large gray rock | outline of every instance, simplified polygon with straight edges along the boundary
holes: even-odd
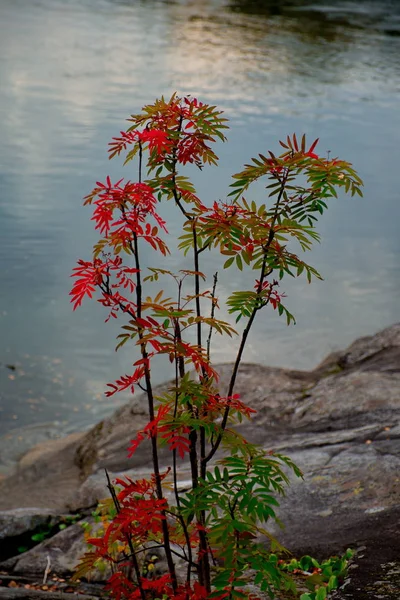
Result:
[[[52,510],[30,508],[17,508],[15,509],[0,512],[0,541],[11,538],[18,537],[26,533],[34,530],[42,526],[52,526],[61,520]]]
[[[14,471],[7,477],[0,481],[0,511],[16,508],[33,507],[51,509],[60,513],[66,512],[66,506],[69,496],[75,492],[83,480],[81,472],[75,461],[76,450],[85,435],[84,433],[76,433],[61,439],[43,442],[30,450],[21,458]]]
[[[38,534],[42,535],[45,532],[52,532],[56,526],[61,522],[62,518],[51,510],[36,508],[19,508],[5,511],[0,511],[0,562],[18,552],[18,548],[32,546],[32,534]]]
[[[74,524],[59,532],[54,536],[28,551],[22,554],[9,559],[1,564],[1,567],[6,570],[11,571],[15,574],[25,574],[34,575],[42,577],[48,567],[50,567],[51,571],[60,575],[70,574],[78,563],[84,551],[83,528],[78,524]]]

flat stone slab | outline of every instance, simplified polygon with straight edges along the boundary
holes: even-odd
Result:
[[[0,587],[0,600],[76,600],[77,594],[73,593],[57,592],[53,592],[31,589],[27,589],[23,587],[20,588]],[[96,600],[99,597],[85,594],[79,594],[79,600]]]

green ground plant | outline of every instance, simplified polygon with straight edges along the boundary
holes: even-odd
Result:
[[[304,576],[304,584],[311,591],[301,594],[300,600],[325,600],[331,591],[338,588],[344,581],[347,572],[349,561],[354,557],[354,551],[348,548],[342,556],[334,556],[320,562],[308,555],[304,555],[299,559],[293,558],[289,561],[280,561],[279,563],[282,570],[287,572]]]

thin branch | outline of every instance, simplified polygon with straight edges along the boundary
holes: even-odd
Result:
[[[178,514],[177,517],[181,524],[184,533],[187,549],[188,556],[184,558],[188,561],[187,571],[187,582],[190,586],[191,574],[191,567],[194,565],[189,533],[185,522],[182,515]],[[182,357],[175,356],[175,400],[173,417],[176,418],[178,406],[178,392],[179,372],[181,377],[185,375],[184,368],[184,361],[180,360]],[[173,482],[175,499],[178,510],[180,510],[180,504],[181,506],[179,495],[177,473],[177,453],[176,449],[173,449]],[[179,285],[178,300],[178,309],[180,309],[181,295],[181,281],[177,284]],[[180,334],[179,322],[177,320],[176,325]],[[174,552],[172,548],[170,552]]]
[[[182,213],[188,220],[193,220],[189,213],[185,210],[181,202],[181,194],[178,193],[176,187],[176,171],[177,157],[176,153],[177,149],[176,143],[172,150],[172,189],[175,202],[178,207]],[[179,140],[179,135],[182,131],[183,117],[182,113],[179,118],[179,121],[177,130],[178,134],[178,138]]]
[[[143,153],[142,144],[140,140],[139,141],[139,159],[138,172],[139,170],[138,178],[138,182],[141,183],[142,177],[142,167]]]
[[[274,228],[278,216],[279,206],[284,193],[285,187],[289,174],[288,168],[281,182],[281,188],[276,202],[267,240],[263,248],[264,254],[260,275],[259,283],[257,287],[257,294],[260,294],[262,290],[262,285],[267,274],[271,271],[267,269],[267,260],[269,249],[274,238]],[[227,394],[228,398],[232,395],[236,381],[237,375],[242,358],[243,353],[247,340],[248,335],[255,319],[257,312],[262,308],[262,304],[256,304],[253,309],[246,326],[243,332],[237,355],[232,372]],[[223,434],[225,430],[229,416],[230,406],[228,401],[221,424],[220,431],[209,453],[204,459],[205,465],[211,460],[217,451],[222,440]]]
[[[137,550],[135,550],[135,554],[137,555],[144,552],[148,552],[152,550],[162,549],[164,548],[164,544],[156,544],[156,545],[148,547],[141,548]],[[186,561],[189,559],[183,555],[176,551],[171,548],[171,552],[182,560]]]
[[[215,299],[216,286],[218,281],[218,273],[216,272],[213,277],[213,285],[211,297],[212,304],[211,309],[211,314],[210,316],[212,320],[214,318],[216,302]],[[210,327],[209,332],[207,340],[207,360],[210,361],[210,354],[211,340],[213,329],[210,325]]]
[[[199,318],[201,315],[200,292],[200,278],[198,274],[199,272],[199,257],[197,239],[196,224],[196,220],[193,220],[192,226],[193,236],[194,255],[195,285],[195,293],[196,315]],[[202,346],[202,333],[201,322],[202,321],[198,320],[197,325],[197,343],[199,350]]]
[[[199,583],[205,587],[209,594],[211,590],[211,585],[210,564],[208,550],[209,544],[207,535],[203,528],[204,528],[206,521],[205,511],[201,509],[199,517],[199,523],[203,526],[199,530],[200,563],[198,571],[199,577]],[[197,344],[200,351],[202,344],[201,309],[200,296],[199,257],[197,235],[196,227],[197,221],[195,218],[192,222],[193,240],[194,265],[195,275],[195,293],[196,315],[198,317],[197,328]],[[203,480],[206,476],[206,436],[205,429],[202,425],[200,428],[200,474]],[[204,367],[202,367],[202,380],[206,380],[206,373]],[[193,431],[195,432],[197,441],[197,432]]]
[[[144,361],[144,374],[147,393],[149,415],[150,421],[154,421],[154,414],[155,404],[148,360],[149,360],[142,328],[138,328],[138,334],[142,358]],[[176,593],[178,586],[175,567],[172,555],[171,549],[169,529],[166,517],[165,510],[162,511],[164,517],[161,523],[164,545],[164,549],[169,572],[171,577],[172,588]],[[139,255],[138,236],[134,231],[133,236],[133,247],[130,240],[130,246],[134,256],[136,272],[136,286],[135,290],[136,296],[137,316],[140,320],[142,313],[142,285]],[[157,436],[152,434],[151,438],[152,460],[154,471],[157,497],[160,500],[164,499],[160,472],[157,441]],[[141,182],[142,156],[141,158],[142,148],[140,145],[139,152],[139,182]]]

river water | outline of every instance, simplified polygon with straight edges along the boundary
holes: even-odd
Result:
[[[78,257],[89,258],[94,236],[89,211],[83,208],[81,199],[99,178],[134,175],[117,161],[107,162],[107,142],[124,127],[124,119],[162,94],[191,94],[222,108],[230,120],[229,143],[219,147],[220,168],[193,175],[204,202],[226,197],[230,176],[256,153],[278,148],[277,140],[294,131],[321,138],[319,149],[352,161],[365,183],[365,198],[335,199],[321,223],[322,242],[308,258],[326,278],[309,286],[300,280],[281,283],[288,307],[297,317],[297,326],[289,328],[274,312],[266,312],[253,333],[244,359],[250,361],[296,368],[312,368],[330,351],[343,347],[358,336],[371,333],[399,319],[399,257],[400,13],[400,1],[337,2],[206,0],[0,0],[0,436],[0,448],[22,449],[35,441],[86,427],[112,411],[127,396],[108,400],[102,395],[106,383],[131,370],[134,357],[131,350],[115,354],[113,337],[118,332],[115,324],[104,324],[100,305],[88,302],[74,314],[69,303],[70,273]],[[221,280],[219,292],[222,299],[233,289],[247,286],[246,277],[232,271]],[[220,361],[233,360],[234,344],[220,340],[213,356]],[[174,235],[181,224],[171,204],[161,209]],[[153,374],[158,383],[169,377],[168,365],[158,362]],[[212,273],[216,265],[209,255],[203,268]],[[187,266],[181,259],[174,259],[172,269]],[[249,198],[263,199],[261,186]]]

